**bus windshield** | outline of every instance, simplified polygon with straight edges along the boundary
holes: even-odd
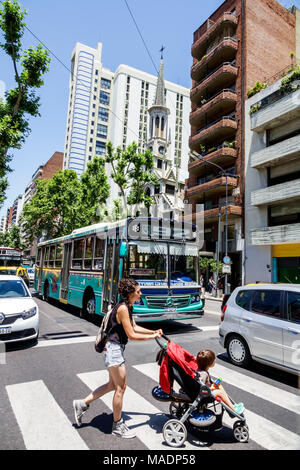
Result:
[[[156,281],[156,284],[163,282],[163,285],[167,285],[168,280],[172,286],[181,285],[193,285],[198,284],[199,280],[198,253],[197,248],[192,245],[189,246],[176,243],[169,243],[169,248],[167,242],[145,241],[129,242],[129,251],[128,258],[125,262],[125,275],[134,278],[139,281],[144,281],[146,286],[151,281]],[[168,271],[170,274],[170,279],[168,279]]]
[[[153,242],[142,242],[132,243],[132,241],[129,245],[128,264],[125,268],[129,276],[137,280],[141,279],[146,280],[158,280],[167,281],[167,245],[162,243],[157,244]]]

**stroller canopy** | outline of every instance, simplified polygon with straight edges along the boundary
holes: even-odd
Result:
[[[170,360],[173,361],[187,374],[191,377],[194,378],[196,374],[195,372],[198,367],[195,357],[190,353],[180,346],[171,341],[167,344],[167,350],[163,360],[160,367],[160,372],[159,383],[161,387],[164,392],[169,394],[171,390],[172,382],[172,377],[170,369]]]

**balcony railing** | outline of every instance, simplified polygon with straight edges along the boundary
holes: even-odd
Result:
[[[192,66],[191,71],[191,75],[192,79],[197,80],[198,75],[202,68],[202,67],[208,63],[218,50],[220,50],[224,48],[228,48],[237,50],[238,46],[238,41],[233,37],[224,37],[216,46],[200,59]]]
[[[198,108],[190,113],[190,122],[193,126],[193,122],[198,120],[197,118],[212,108],[214,104],[216,105],[223,101],[230,102],[236,102],[237,98],[237,95],[234,87],[230,88],[226,88],[222,90],[210,97],[202,100]],[[215,98],[219,97],[219,99]]]
[[[238,21],[237,17],[233,14],[228,12],[226,12],[215,22],[210,21],[212,20],[207,20],[206,24],[207,28],[194,43],[191,50],[192,52],[192,56],[196,57],[199,52],[204,41],[208,41],[224,22],[229,22],[235,25],[237,25]]]

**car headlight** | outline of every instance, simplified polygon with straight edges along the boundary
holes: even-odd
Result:
[[[29,318],[33,316],[37,313],[37,307],[33,307],[29,309],[23,311],[21,315],[24,320]]]
[[[191,299],[191,304],[195,303],[199,303],[200,301],[200,295],[198,294],[194,295],[193,295]]]

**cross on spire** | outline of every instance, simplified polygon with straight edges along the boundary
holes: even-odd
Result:
[[[161,60],[163,57],[163,52],[165,48],[162,44],[161,50],[160,48],[161,56]]]

